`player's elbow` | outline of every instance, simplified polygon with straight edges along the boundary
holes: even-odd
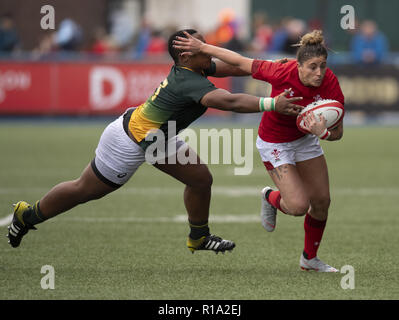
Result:
[[[249,105],[253,104],[255,101],[250,101],[249,96],[244,94],[233,94],[223,89],[219,89],[206,95],[202,98],[201,102],[204,106],[211,107],[226,111],[241,112],[246,112],[250,109]],[[257,99],[256,97],[252,97],[253,99]]]
[[[229,101],[226,101],[228,106],[229,110],[235,112],[239,111],[239,110],[242,106],[242,102],[240,98],[239,94],[230,94],[227,99]]]
[[[239,97],[235,94],[230,94],[231,93],[224,95],[224,96],[214,100],[215,101],[209,101],[208,106],[216,108],[221,110],[237,112],[237,110],[241,107],[241,103]]]
[[[341,126],[333,130],[333,132],[332,139],[329,140],[333,141],[336,141],[342,139],[343,135],[343,127],[341,124]]]

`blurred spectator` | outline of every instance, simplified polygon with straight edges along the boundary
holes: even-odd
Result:
[[[34,48],[32,51],[32,55],[33,59],[38,59],[36,60],[49,58],[54,52],[55,48],[55,37],[56,33],[54,32],[50,32],[52,33],[47,33],[43,36],[40,39],[38,47]]]
[[[135,59],[142,59],[145,55],[147,49],[151,39],[151,29],[148,23],[144,18],[141,23],[141,27],[139,31],[138,29],[137,37],[133,51],[133,55],[132,58]]]
[[[133,59],[141,59],[147,56],[161,55],[167,53],[167,44],[166,35],[169,36],[171,30],[174,30],[174,27],[170,26],[165,27],[163,31],[153,29],[147,21],[144,18],[141,23],[141,29],[137,32],[137,37],[133,51]]]
[[[324,30],[322,21],[318,18],[313,18],[308,21],[308,30]],[[325,36],[325,34],[323,31],[323,36]]]
[[[152,31],[151,35],[146,52],[147,54],[152,55],[163,54],[167,52],[167,43],[166,39],[164,39],[160,31],[156,30]]]
[[[378,30],[377,26],[375,22],[370,20],[365,20],[360,26],[360,32],[354,35],[352,39],[351,46],[351,51],[353,59],[356,63],[369,64],[376,64],[381,63],[388,51],[388,43],[386,38],[384,34]]]
[[[71,19],[67,18],[67,19],[62,20],[55,36],[55,43],[58,48],[62,50],[77,50],[81,44],[83,39],[82,29],[78,24]]]
[[[13,19],[12,16],[7,14],[7,15],[2,16],[0,19],[0,51],[3,52],[10,52],[14,50],[18,44],[19,40],[17,32],[15,28],[15,24]]]
[[[253,29],[254,27],[254,39],[252,43],[253,49],[258,52],[263,52],[268,50],[272,40],[273,34],[273,30],[271,26],[267,22],[267,17],[265,13],[256,13],[254,16]]]
[[[275,53],[282,52],[288,36],[287,25],[292,18],[286,17],[281,20],[279,25],[275,31],[274,32],[269,46],[268,51],[271,52]]]
[[[300,39],[306,32],[306,24],[303,20],[297,19],[292,19],[287,23],[286,28],[287,32],[287,36],[284,43],[282,47],[282,52],[291,55],[295,55],[297,50],[297,48],[292,45],[299,43]]]
[[[105,28],[101,27],[97,27],[94,32],[93,35],[93,40],[92,38],[93,43],[89,49],[90,52],[95,54],[97,55],[101,55],[114,51],[115,47],[111,38],[106,32]]]
[[[224,47],[230,50],[238,52],[244,51],[246,48],[242,41],[239,39],[238,38],[237,34],[234,34],[230,41],[225,44]]]
[[[209,33],[205,36],[207,43],[214,45],[225,47],[237,34],[237,23],[235,20],[235,14],[232,9],[226,8],[221,11],[219,15],[219,19],[220,21],[218,25],[215,30]],[[238,41],[237,37],[234,41]]]
[[[110,16],[110,22],[111,26],[110,31],[110,35],[114,40],[117,47],[124,49],[130,45],[134,35],[135,29],[135,24],[128,12],[123,9],[117,9],[113,11]]]

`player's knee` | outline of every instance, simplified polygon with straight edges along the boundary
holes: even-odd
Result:
[[[320,198],[312,201],[311,203],[313,210],[318,211],[328,211],[328,210],[330,206],[331,200],[329,196],[325,196],[325,197]]]
[[[204,169],[196,175],[196,176],[188,185],[192,187],[204,189],[210,189],[213,183],[213,179],[212,175],[208,169]]]
[[[310,203],[306,200],[300,200],[300,199],[290,203],[288,206],[289,212],[291,215],[298,216],[304,216],[309,210]]]
[[[210,189],[213,183],[213,177],[209,171],[208,172],[203,174],[200,178],[197,183],[198,185],[198,187],[203,188]]]

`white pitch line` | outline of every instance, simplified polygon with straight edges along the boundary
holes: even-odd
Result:
[[[399,188],[380,187],[366,188],[352,188],[335,188],[331,190],[332,196],[399,196]],[[168,188],[154,187],[125,187],[117,191],[116,193],[130,195],[159,196],[180,195],[183,191],[183,187],[172,187]],[[230,187],[216,186],[212,188],[212,194],[215,195],[233,197],[249,197],[247,196],[259,197],[261,188],[252,186],[242,186]],[[51,188],[40,187],[36,187],[34,188],[0,188],[0,195],[15,195],[23,193],[46,193]],[[148,222],[178,222],[176,217],[172,218],[168,217],[150,218],[126,217],[121,220],[117,219],[114,221],[139,222],[146,222],[149,218]],[[213,216],[214,222],[250,222],[255,221],[255,218],[239,218],[236,216],[228,216],[231,218],[220,218]],[[0,227],[10,224],[12,218],[12,214],[0,219]],[[98,219],[110,219],[108,218],[95,218]],[[78,218],[83,220],[87,218]]]
[[[66,221],[82,222],[97,223],[119,223],[123,222],[142,223],[187,223],[188,219],[187,215],[179,215],[172,217],[155,217],[151,218],[147,217],[106,217],[63,217],[62,219]],[[209,220],[210,223],[245,223],[260,222],[260,217],[257,215],[250,215],[212,215]]]
[[[151,218],[147,217],[114,217],[70,217],[62,216],[60,220],[76,222],[99,223],[119,223],[123,222],[130,223],[187,223],[188,219],[187,215],[179,215],[172,217],[155,217]],[[210,223],[246,223],[259,222],[260,220],[259,215],[250,215],[214,215],[210,217]],[[6,226],[10,224],[12,220],[13,215],[12,214],[4,218],[0,219],[0,227]]]
[[[346,187],[342,188],[333,188],[330,193],[333,195],[366,196],[375,195],[384,196],[399,196],[399,188],[380,187],[366,188],[359,188]],[[183,191],[183,187],[169,187],[165,188],[161,187],[128,187],[126,186],[115,192],[117,193],[131,195],[131,194],[142,195],[170,195],[181,194]],[[262,187],[246,186],[238,186],[234,187],[228,186],[214,186],[212,189],[212,194],[216,195],[234,197],[252,196],[259,197]],[[17,195],[23,193],[36,193],[43,194],[49,191],[51,188],[41,187],[35,187],[31,188],[0,188],[0,195]]]
[[[13,214],[11,214],[5,217],[0,219],[0,227],[5,226],[10,224],[12,220]]]

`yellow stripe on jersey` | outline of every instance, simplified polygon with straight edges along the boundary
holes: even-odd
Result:
[[[164,122],[156,122],[152,120],[147,119],[144,115],[143,111],[145,104],[142,104],[133,112],[129,122],[129,130],[137,141],[140,142],[146,137],[149,132],[159,129]]]

